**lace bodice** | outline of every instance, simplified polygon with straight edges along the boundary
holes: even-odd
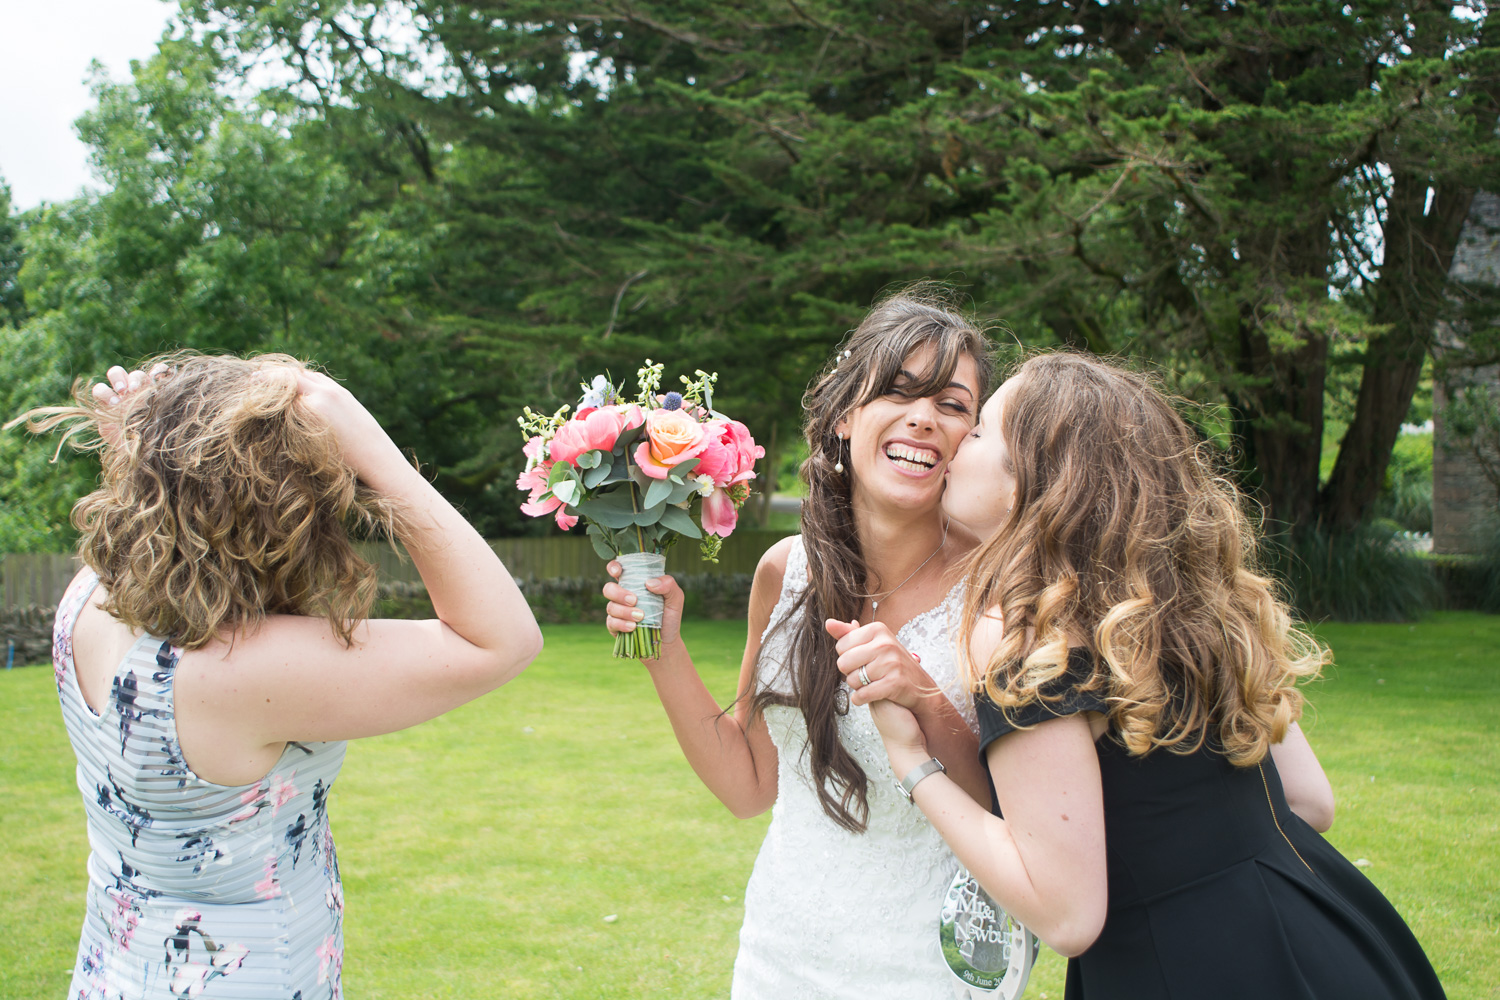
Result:
[[[770,706],[764,714],[778,753],[778,792],[772,822],[747,889],[746,914],[732,992],[736,1000],[840,997],[901,1000],[953,996],[953,981],[939,950],[937,926],[941,900],[959,864],[922,813],[899,794],[879,733],[866,706],[853,706],[837,720],[839,739],[869,776],[867,832],[859,834],[842,830],[823,811],[811,776],[805,720],[795,707]],[[955,587],[939,605],[913,618],[896,633],[971,725],[976,726],[973,706],[960,677],[952,640],[961,606],[961,590]],[[758,674],[759,683],[779,685],[788,648],[788,629],[773,627],[795,613],[793,604],[808,582],[806,556],[799,538],[789,552],[782,590],[763,643]]]

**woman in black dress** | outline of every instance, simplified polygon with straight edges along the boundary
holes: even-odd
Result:
[[[1443,997],[1442,987],[1414,936],[1378,890],[1318,834],[1332,823],[1333,793],[1296,721],[1303,707],[1297,683],[1317,675],[1328,652],[1293,626],[1269,581],[1254,571],[1255,538],[1232,485],[1215,475],[1193,433],[1148,379],[1078,355],[1034,356],[991,399],[951,466],[943,509],[984,539],[972,558],[961,643],[980,702],[981,744],[1000,815],[991,814],[940,771],[912,714],[881,697],[892,640],[830,620],[854,703],[870,702],[898,779],[993,898],[1053,948],[1068,956],[1067,998],[1197,998],[1261,1000]]]

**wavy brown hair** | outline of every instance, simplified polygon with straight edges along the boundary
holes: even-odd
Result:
[[[1097,359],[1054,352],[1028,359],[1009,381],[1000,426],[1017,488],[1013,508],[969,559],[963,651],[982,613],[998,611],[1005,625],[1001,641],[987,664],[966,663],[971,681],[1005,711],[1045,698],[1044,687],[1064,673],[1071,648],[1085,648],[1097,664],[1088,688],[1106,693],[1110,728],[1132,754],[1144,754],[1158,747],[1189,754],[1209,741],[1238,766],[1256,765],[1301,714],[1303,699],[1296,683],[1316,676],[1330,655],[1294,623],[1270,580],[1256,571],[1256,532],[1234,483],[1215,471],[1210,452],[1149,377]]]
[[[303,364],[285,355],[266,355],[251,359],[179,353],[143,361],[144,369],[164,361],[171,370],[130,393],[124,403],[102,407],[82,380],[74,384],[74,405],[34,409],[13,421],[37,433],[63,428],[62,443],[101,453],[101,486],[75,504],[72,520],[80,532],[79,552],[109,591],[103,608],[124,624],[191,649],[253,630],[269,614],[323,617],[347,645],[358,622],[368,616],[376,591],[376,569],[356,553],[347,530],[356,525],[395,534],[402,516],[394,503],[363,486],[343,460],[333,432],[299,403],[295,379],[274,369],[300,369]]]
[[[979,371],[978,400],[987,394],[992,372],[991,350],[981,329],[957,310],[933,286],[922,286],[887,297],[875,306],[841,346],[834,359],[804,394],[804,434],[811,453],[799,470],[808,490],[801,517],[801,533],[808,561],[809,586],[797,597],[792,611],[774,627],[790,629],[790,656],[775,679],[790,682],[757,689],[751,699],[753,713],[773,704],[797,706],[805,718],[812,775],[824,812],[842,828],[862,833],[868,817],[866,773],[838,739],[837,716],[847,711],[834,642],[824,628],[825,619],[851,620],[860,614],[868,583],[867,563],[856,531],[852,505],[852,471],[839,472],[834,468],[846,455],[846,445],[836,437],[835,427],[847,413],[892,391],[917,399],[944,391],[963,357],[973,358]],[[905,360],[925,345],[934,347],[935,363],[925,377],[895,388]]]

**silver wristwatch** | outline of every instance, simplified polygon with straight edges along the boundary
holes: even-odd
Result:
[[[908,802],[912,802],[912,793],[917,784],[934,773],[946,772],[946,768],[937,758],[933,757],[910,770],[906,776],[897,783],[898,790]]]

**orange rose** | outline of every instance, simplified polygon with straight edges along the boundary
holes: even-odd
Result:
[[[634,458],[646,476],[657,479],[665,479],[675,466],[699,456],[708,445],[709,439],[704,427],[682,410],[657,409],[650,412],[645,420],[647,439],[638,446]]]

